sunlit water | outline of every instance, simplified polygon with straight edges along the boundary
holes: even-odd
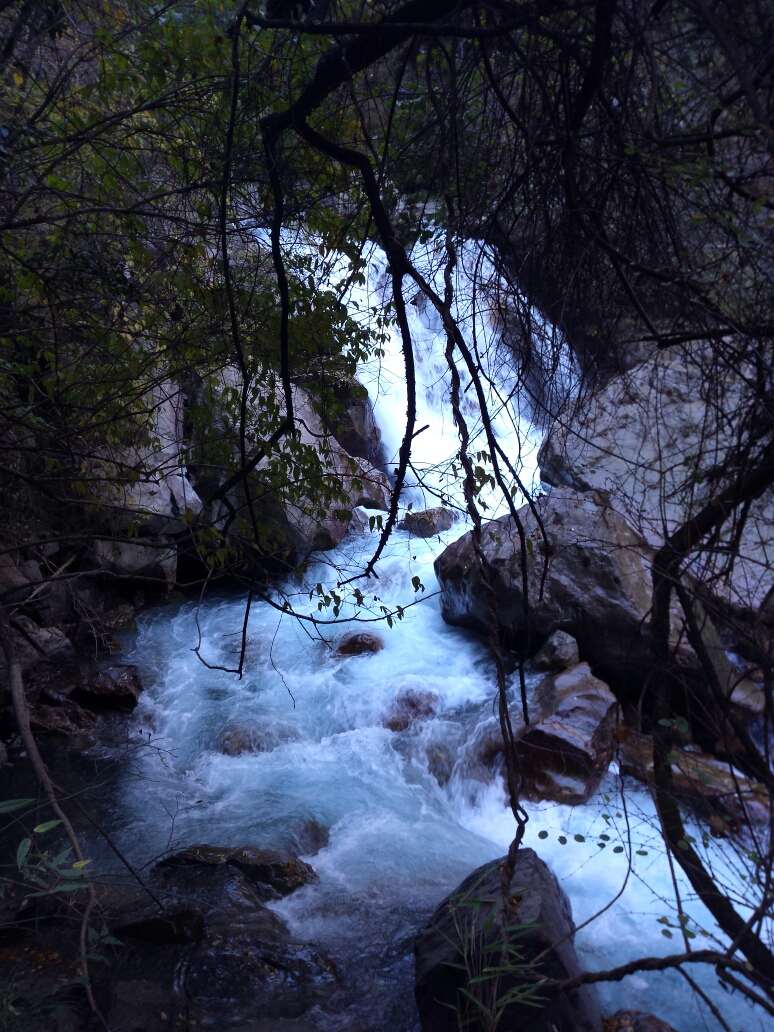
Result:
[[[323,1028],[408,1032],[417,1026],[411,998],[413,934],[442,898],[474,868],[503,854],[515,830],[499,776],[491,780],[471,759],[471,743],[482,724],[493,721],[494,676],[483,641],[442,621],[432,560],[466,529],[461,521],[450,532],[425,542],[398,531],[378,568],[379,578],[359,583],[375,612],[424,598],[389,629],[384,623],[370,625],[384,640],[385,649],[374,655],[334,659],[329,644],[347,627],[336,625],[320,631],[262,603],[252,607],[244,678],[205,668],[191,651],[197,640],[193,601],[145,613],[123,659],[140,665],[146,691],[134,716],[131,735],[153,742],[127,763],[113,798],[114,832],[133,860],[142,865],[168,850],[201,843],[282,847],[302,822],[311,818],[329,828],[329,844],[310,860],[320,879],[275,906],[292,931],[328,950],[346,973],[350,1004],[338,1015],[318,1013],[314,1018]],[[674,919],[674,887],[659,841],[649,796],[629,785],[624,806],[614,770],[599,795],[586,806],[532,805],[525,842],[550,864],[571,901],[577,925],[608,904],[628,878],[624,893],[603,915],[576,935],[581,964],[594,969],[614,966],[636,957],[683,950],[681,935],[665,938],[659,916]],[[459,498],[445,473],[458,443],[444,400],[448,387],[439,322],[431,312],[414,307],[410,319],[420,355],[419,426],[430,424],[417,440],[414,484],[426,473],[429,505],[435,491]],[[681,1032],[719,1027],[676,973],[639,975],[599,988],[604,1012],[630,1006],[664,1016]],[[398,449],[406,403],[396,342],[381,363],[365,370],[390,458]],[[206,660],[233,666],[245,600],[223,597],[206,600],[199,615]],[[309,587],[337,585],[332,562],[355,569],[374,548],[376,537],[368,532],[348,538],[340,551],[310,571],[295,601],[302,613],[320,615]],[[408,689],[435,694],[436,714],[398,734],[383,726],[399,696]],[[507,448],[524,447],[523,478],[533,480],[536,439],[503,411],[496,427]],[[734,1030],[764,1028],[742,1000],[712,991]],[[715,934],[714,922],[677,878],[693,928]],[[224,745],[244,733],[264,750],[227,756]],[[359,299],[364,306],[379,289],[383,271],[375,263]],[[424,494],[418,485],[407,497],[419,508]],[[715,980],[698,970],[694,975],[705,988]],[[413,576],[425,587],[416,593]]]

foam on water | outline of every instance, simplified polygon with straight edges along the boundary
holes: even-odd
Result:
[[[346,1029],[358,1024],[385,1032],[406,1032],[416,1026],[411,1003],[411,940],[419,922],[475,867],[503,854],[515,830],[501,783],[465,767],[465,744],[483,722],[491,721],[495,687],[492,665],[482,640],[442,622],[432,566],[434,556],[466,529],[461,522],[437,539],[421,540],[398,531],[367,590],[374,606],[406,606],[417,598],[411,577],[419,576],[426,597],[393,626],[369,625],[382,636],[386,647],[376,655],[338,658],[311,627],[260,603],[252,608],[244,679],[203,666],[191,650],[197,641],[193,602],[145,614],[125,660],[139,663],[147,689],[135,714],[137,736],[150,735],[156,748],[140,750],[121,778],[116,805],[121,846],[141,865],[167,849],[200,843],[281,846],[303,820],[316,820],[330,828],[330,843],[311,860],[321,879],[275,906],[296,934],[327,947],[348,971],[354,1003],[338,1017],[318,1017],[325,1028]],[[633,867],[622,896],[597,920],[577,934],[581,962],[591,968],[611,967],[639,956],[683,950],[681,938],[665,939],[658,917],[674,917],[674,885],[648,794],[628,785],[625,811],[614,772],[600,794],[586,806],[530,805],[526,840],[552,867],[571,900],[578,925],[609,903],[626,879],[630,852]],[[417,440],[414,497],[421,502],[419,480],[426,476],[429,489],[459,498],[444,471],[459,445],[444,402],[448,391],[440,326],[432,311],[413,309],[410,322],[421,354],[418,426],[431,425]],[[663,1015],[681,1032],[719,1027],[676,973],[641,975],[599,988],[606,1013],[629,1005]],[[397,340],[380,364],[365,370],[389,453],[398,450],[405,400]],[[211,662],[233,662],[243,615],[243,600],[223,596],[205,601],[200,616],[204,656]],[[383,725],[397,697],[408,689],[435,693],[436,715],[395,734]],[[536,438],[524,432],[512,410],[498,414],[497,430],[512,455],[520,433],[525,480],[532,481]],[[710,975],[697,969],[693,975],[715,998],[735,1030],[765,1027],[738,998],[723,998]],[[317,615],[317,601],[307,593],[315,583],[335,586],[336,570],[323,560],[309,574],[295,601],[301,611]],[[367,532],[346,541],[335,560],[352,568],[372,551],[376,536]],[[678,874],[677,883],[695,927],[715,934],[714,924]],[[227,756],[223,745],[238,734],[250,734],[265,750]],[[380,288],[383,269],[375,259],[358,303],[366,307]],[[329,644],[343,628],[335,625],[322,634]],[[448,769],[437,779],[439,755]],[[626,852],[612,852],[620,840]]]

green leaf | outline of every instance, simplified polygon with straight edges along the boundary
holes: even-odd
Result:
[[[13,811],[25,808],[36,801],[34,798],[25,798],[23,799],[13,799],[0,801],[0,814],[13,812]]]
[[[38,825],[33,829],[35,833],[40,834],[44,833],[50,830],[63,822],[61,820],[57,819]]]
[[[677,717],[675,721],[675,725],[678,731],[682,734],[687,734],[690,729],[688,722],[685,718],[681,717]]]
[[[546,839],[548,836],[548,832],[544,830],[542,830],[538,833],[538,837],[541,839]]]
[[[31,838],[26,838],[21,841],[17,850],[16,859],[17,866],[21,867],[29,852],[31,845]]]
[[[574,839],[575,841],[580,843],[585,842],[585,838],[583,835],[579,834],[574,834]]]
[[[568,843],[567,842],[567,838],[564,836],[559,836],[558,838],[558,842],[563,845]]]

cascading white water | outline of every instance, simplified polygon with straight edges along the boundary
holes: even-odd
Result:
[[[198,844],[282,846],[299,823],[312,818],[330,829],[329,843],[311,861],[321,880],[275,905],[294,933],[326,948],[351,971],[356,1001],[340,1015],[316,1016],[324,1028],[408,1032],[417,1023],[411,1007],[411,936],[440,900],[473,868],[504,853],[514,828],[500,779],[490,780],[469,764],[465,746],[481,723],[493,720],[494,672],[483,641],[442,621],[432,566],[435,556],[466,529],[462,520],[441,537],[423,541],[398,531],[366,590],[390,608],[416,600],[412,577],[420,577],[426,598],[392,627],[373,625],[386,645],[377,655],[337,658],[300,622],[261,603],[252,608],[244,679],[204,667],[191,650],[196,643],[193,602],[147,612],[127,648],[126,661],[139,663],[147,690],[134,717],[136,738],[151,736],[155,748],[138,750],[122,776],[114,805],[116,836],[132,858],[142,865],[165,850]],[[570,898],[578,925],[611,901],[623,886],[631,854],[632,869],[623,892],[605,913],[576,936],[581,962],[589,968],[607,968],[636,957],[682,950],[681,937],[665,938],[658,917],[674,917],[674,887],[648,795],[628,785],[624,808],[614,770],[599,795],[586,806],[528,805],[530,820],[525,839],[552,867]],[[459,444],[448,410],[443,333],[433,309],[408,306],[417,353],[419,427],[429,426],[415,441],[414,468],[431,492],[426,495],[416,479],[407,498],[419,509],[441,491],[460,506],[459,492],[445,474]],[[675,972],[641,975],[599,987],[605,1012],[630,1006],[663,1015],[681,1032],[718,1027]],[[390,458],[398,451],[405,415],[405,388],[397,339],[383,360],[363,370]],[[208,598],[199,614],[206,659],[227,664],[239,642],[244,600],[231,597]],[[436,715],[396,734],[383,725],[393,703],[408,688],[437,695]],[[494,426],[509,455],[521,448],[523,479],[532,486],[537,440],[521,432],[512,408],[502,407]],[[764,1028],[739,999],[723,999],[711,975],[693,972],[737,1029]],[[336,585],[336,569],[322,556],[295,600],[301,612],[317,613],[308,585]],[[333,559],[340,565],[363,564],[377,537],[367,532],[348,539]],[[367,281],[351,299],[365,313],[379,294],[383,268],[374,257]],[[678,875],[677,882],[695,926],[715,933],[713,922]],[[243,733],[260,740],[264,751],[226,755],[223,744]],[[457,312],[469,339],[474,327],[470,312]],[[479,312],[476,334],[493,331]],[[495,383],[507,395],[507,366]],[[475,251],[464,253],[460,277]],[[466,409],[475,424],[475,406]]]

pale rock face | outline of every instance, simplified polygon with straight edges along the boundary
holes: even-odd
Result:
[[[700,367],[707,357],[699,344],[692,352],[671,347],[609,382],[603,388],[568,405],[549,430],[538,457],[543,482],[555,486],[570,486],[584,492],[597,491],[655,548],[729,483],[737,473],[724,465],[739,432],[739,424],[751,406],[748,389],[739,370],[722,370],[723,398],[708,397]],[[740,557],[726,591],[728,600],[758,609],[774,583],[774,493],[769,491],[751,506],[740,542]]]
[[[290,504],[285,507],[286,517],[299,551],[335,548],[347,532],[350,516],[338,518],[337,511],[344,511],[347,506],[350,512],[357,507],[385,511],[389,510],[391,495],[390,485],[386,476],[366,459],[349,455],[333,436],[325,430],[319,417],[314,411],[310,397],[297,387],[294,392],[295,414],[302,444],[315,446],[321,454],[331,477],[339,481],[349,501],[338,503],[322,520],[304,507]]]
[[[154,449],[141,444],[125,449],[106,449],[103,474],[109,470],[108,464],[114,468],[116,481],[104,490],[104,507],[117,533],[126,532],[131,523],[140,535],[176,534],[184,531],[191,519],[201,511],[202,503],[186,477],[181,455],[183,435],[183,401],[181,389],[169,381],[155,387],[149,402],[152,413],[149,435],[158,443]],[[129,470],[138,472],[134,484],[127,480]]]
[[[176,546],[166,538],[161,537],[154,539],[112,540],[97,539],[92,542],[91,549],[93,557],[99,565],[99,569],[124,577],[143,577],[158,581],[160,586],[170,587],[175,582],[177,566],[177,553]]]

